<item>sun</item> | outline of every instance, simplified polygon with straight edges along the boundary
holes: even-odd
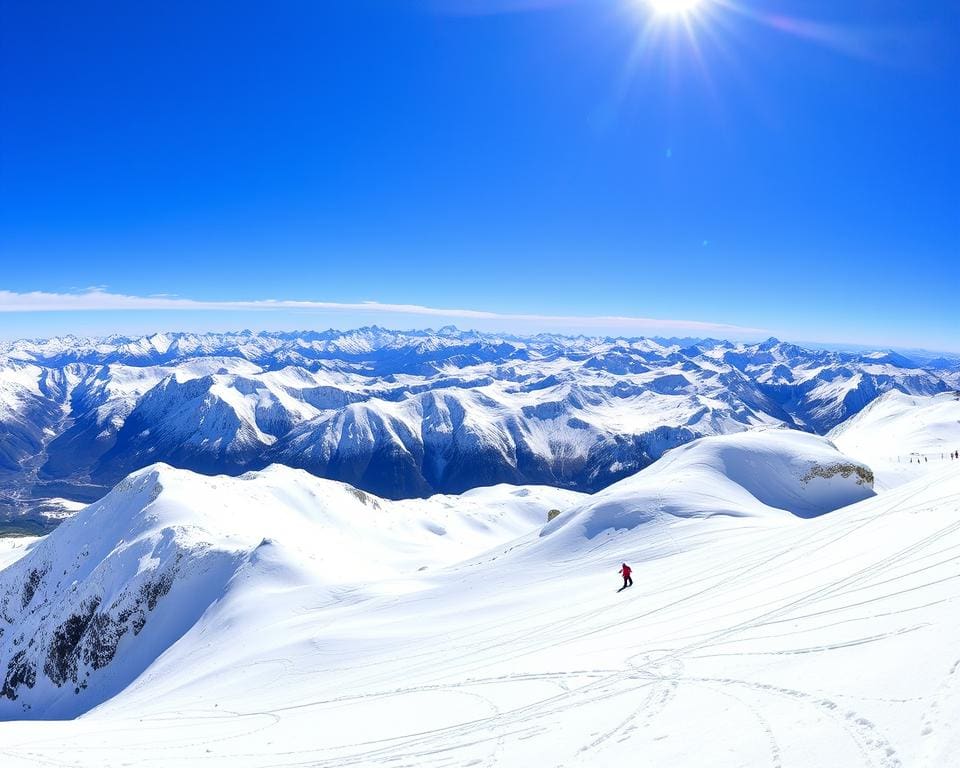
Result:
[[[662,16],[675,16],[688,15],[694,12],[697,8],[703,4],[704,0],[646,0],[646,1],[655,14]]]

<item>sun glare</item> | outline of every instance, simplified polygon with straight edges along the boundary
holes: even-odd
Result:
[[[657,15],[666,16],[671,16],[686,15],[692,13],[702,4],[703,0],[646,0],[648,4]]]

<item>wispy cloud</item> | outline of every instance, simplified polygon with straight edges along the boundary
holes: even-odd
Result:
[[[0,313],[96,312],[101,311],[256,311],[299,310],[352,313],[373,313],[482,321],[494,321],[547,326],[593,328],[613,328],[642,331],[657,330],[683,333],[752,335],[768,333],[764,329],[714,322],[612,315],[556,315],[496,312],[462,308],[441,308],[410,304],[400,304],[366,301],[353,303],[272,299],[250,300],[223,300],[211,301],[159,295],[137,296],[109,292],[98,288],[74,293],[0,291]]]

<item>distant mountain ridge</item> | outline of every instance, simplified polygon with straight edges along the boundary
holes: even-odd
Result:
[[[942,359],[924,366],[895,351],[855,352],[812,350],[771,338],[755,345],[718,340],[569,337],[547,333],[529,337],[458,330],[450,326],[434,331],[397,332],[375,327],[345,331],[301,332],[174,333],[99,339],[73,337],[0,343],[0,519],[31,515],[57,497],[90,502],[128,473],[158,461],[201,472],[237,474],[281,462],[391,498],[421,497],[499,483],[538,483],[594,492],[647,466],[673,447],[707,436],[777,426],[824,434],[888,391],[927,396],[953,390],[960,379],[960,367]]]

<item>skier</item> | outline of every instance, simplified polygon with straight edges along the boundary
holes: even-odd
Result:
[[[624,582],[623,587],[617,592],[622,591],[633,584],[631,575],[632,569],[624,562],[619,572],[623,577]]]

